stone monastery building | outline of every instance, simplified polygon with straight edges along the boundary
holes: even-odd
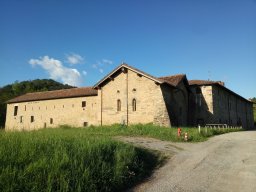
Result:
[[[184,74],[161,77],[155,77],[126,64],[122,64],[115,69],[102,79],[95,86],[91,87],[76,88],[53,91],[30,93],[12,99],[7,102],[6,130],[32,130],[47,127],[56,127],[60,125],[66,124],[79,127],[93,125],[127,124],[150,123],[166,126],[191,126],[209,124],[227,124],[231,126],[242,126],[245,128],[253,128],[253,106],[251,102],[225,87],[223,82],[218,81],[188,80]]]

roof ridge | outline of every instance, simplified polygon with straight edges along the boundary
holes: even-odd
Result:
[[[24,95],[31,94],[40,93],[42,93],[49,92],[47,93],[52,92],[61,91],[70,90],[79,89],[90,88],[94,89],[93,88],[92,86],[87,86],[89,87],[79,87],[69,88],[59,89],[53,90],[39,91],[25,93]]]
[[[173,75],[161,76],[157,78],[160,78],[172,77],[179,76],[186,76],[186,74],[182,74],[184,73],[180,74],[177,74]]]
[[[27,93],[14,98],[7,101],[7,103],[21,102],[30,101],[40,100],[57,99],[73,97],[89,96],[93,96],[98,94],[98,91],[94,89],[92,88],[94,87],[82,87],[78,88],[60,89],[58,90],[46,91]]]

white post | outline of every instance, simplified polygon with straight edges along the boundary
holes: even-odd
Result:
[[[198,127],[199,135],[200,133],[200,125],[199,123]]]

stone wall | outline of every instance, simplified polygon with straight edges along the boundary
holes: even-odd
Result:
[[[91,125],[91,124],[95,125],[99,124],[98,114],[99,108],[99,101],[97,96],[91,96],[87,97],[70,98],[62,99],[48,100],[38,101],[26,102],[11,104],[7,104],[7,113],[5,130],[32,130],[47,127],[55,127],[61,125],[66,124],[79,127]],[[16,105],[18,108],[17,114],[18,115],[14,116],[14,111]],[[86,100],[86,107],[82,107],[82,102]],[[32,115],[34,119],[34,122],[31,122]]]
[[[209,85],[205,86],[191,86],[190,105],[190,125],[207,124],[227,124],[231,126],[242,126],[245,128],[253,128],[253,115],[252,104],[244,99],[228,91],[220,86],[214,85]],[[201,91],[201,97],[199,92],[199,91]]]
[[[212,86],[191,86],[191,92],[189,96],[189,119],[190,125],[196,126],[199,124],[205,124],[214,123],[215,121],[213,114],[213,101],[212,90]]]
[[[169,86],[162,86],[162,91],[164,96],[165,102],[169,115],[172,126],[187,126],[188,124],[188,92],[183,82],[182,82],[176,87],[178,88],[174,88]]]
[[[127,69],[126,71],[120,72],[114,76],[111,77],[107,83],[103,86],[101,88],[99,95],[102,94],[102,124],[107,125],[117,123],[123,123],[127,124],[148,123],[153,123],[161,125],[170,126],[170,120],[164,100],[162,91],[159,84],[158,86],[154,81],[131,70]],[[117,111],[117,100],[121,100],[121,111]],[[136,101],[136,111],[133,110],[133,102],[134,98]]]
[[[245,128],[252,128],[253,126],[253,119],[252,104],[244,99],[220,87],[215,85],[213,88],[214,98],[213,96],[214,106],[214,115],[216,120],[215,121],[219,123],[223,123],[228,124],[232,126],[240,126],[240,125]]]

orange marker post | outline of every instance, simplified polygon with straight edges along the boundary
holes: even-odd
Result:
[[[178,137],[182,136],[181,135],[181,128],[178,128]]]

